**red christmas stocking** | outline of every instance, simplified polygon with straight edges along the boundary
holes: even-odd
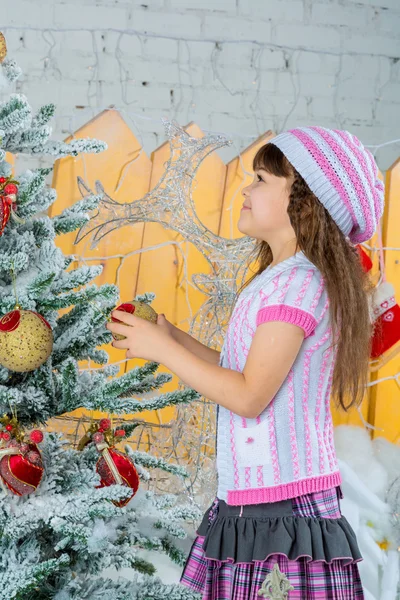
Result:
[[[375,328],[372,340],[371,358],[375,359],[381,356],[400,341],[400,308],[395,299],[395,291],[393,286],[387,282],[383,282],[376,288],[372,301],[372,313],[375,324]]]

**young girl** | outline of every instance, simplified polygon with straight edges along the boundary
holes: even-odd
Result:
[[[127,326],[113,324],[107,327],[128,336],[127,342],[114,342],[115,347],[128,348],[128,355],[161,361],[187,384],[218,404],[217,457],[218,495],[200,525],[181,578],[182,584],[201,594],[202,600],[255,600],[261,597],[273,600],[364,599],[357,563],[362,559],[354,532],[340,510],[341,479],[335,452],[330,397],[345,410],[360,404],[367,379],[371,334],[369,296],[372,286],[363,270],[355,244],[371,239],[383,213],[384,195],[374,159],[356,137],[347,132],[307,126],[284,132],[259,149],[253,161],[254,181],[243,190],[244,201],[238,225],[240,232],[258,240],[259,269],[237,297],[220,355],[171,325],[161,316],[157,326],[117,311],[114,315],[135,329],[129,337]]]

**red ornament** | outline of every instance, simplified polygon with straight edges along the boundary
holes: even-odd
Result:
[[[43,436],[44,438],[42,431],[38,430],[33,430],[30,434],[30,440],[36,444],[41,443],[43,440]]]
[[[2,436],[3,440],[8,441],[11,439],[11,434],[7,432],[3,432]]]
[[[44,471],[40,453],[38,449],[34,444],[29,444],[29,451],[25,457],[21,453],[20,448],[12,448],[0,449],[0,475],[7,488],[14,494],[18,496],[23,496],[34,492],[37,488],[42,478]]]
[[[126,431],[123,429],[117,429],[115,432],[115,436],[118,437],[124,437],[126,435]]]
[[[8,183],[6,182],[11,180],[8,178],[0,177],[0,236],[2,235],[11,215],[15,220],[22,221],[14,212],[16,206],[15,202],[18,191],[18,187],[13,183]]]
[[[119,502],[115,501],[114,504],[119,507],[125,506],[137,492],[139,485],[139,477],[135,467],[131,459],[123,453],[103,445],[99,445],[97,449],[101,452],[101,456],[98,461],[96,466],[96,470],[100,476],[102,484],[98,487],[106,487],[117,484],[126,486],[132,489],[132,495],[126,499]]]
[[[10,183],[5,186],[3,192],[6,195],[17,194],[18,190],[18,187],[14,184]]]
[[[100,420],[99,425],[100,426],[99,430],[106,431],[110,429],[111,427],[111,420],[106,418],[104,418]]]
[[[13,426],[11,424],[7,424],[6,426],[6,430],[9,431],[9,432],[13,430]]]

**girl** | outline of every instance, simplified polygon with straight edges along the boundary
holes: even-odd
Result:
[[[181,577],[182,584],[201,594],[202,600],[255,600],[260,597],[276,600],[313,599],[351,600],[364,598],[357,563],[362,559],[354,532],[340,510],[341,478],[335,453],[330,398],[345,410],[361,403],[367,378],[371,336],[369,297],[372,285],[363,270],[355,244],[371,239],[383,214],[384,192],[372,154],[349,132],[309,126],[284,132],[259,149],[253,161],[254,181],[243,190],[244,201],[238,225],[240,232],[257,239],[258,271],[241,290],[234,307],[220,355],[173,326],[161,315],[156,326],[126,313],[112,313],[126,325],[110,324],[107,328],[128,337],[114,346],[128,349],[128,355],[162,362],[189,386],[218,404],[217,452],[218,488],[216,499],[204,516]]]

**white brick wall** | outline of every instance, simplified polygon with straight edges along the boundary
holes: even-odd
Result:
[[[227,132],[235,141],[234,146],[221,152],[226,161],[268,128],[276,131],[297,125],[317,124],[351,130],[367,144],[377,144],[400,137],[400,0],[16,0],[3,0],[0,29],[6,34],[9,52],[25,71],[16,89],[26,94],[34,108],[48,102],[56,102],[58,109],[54,124],[56,138],[63,138],[110,104],[120,108],[132,128],[139,127],[146,151],[150,152],[165,138],[160,116],[175,117],[182,125],[194,119],[203,129]],[[376,157],[383,170],[400,155],[399,144],[382,148]]]

